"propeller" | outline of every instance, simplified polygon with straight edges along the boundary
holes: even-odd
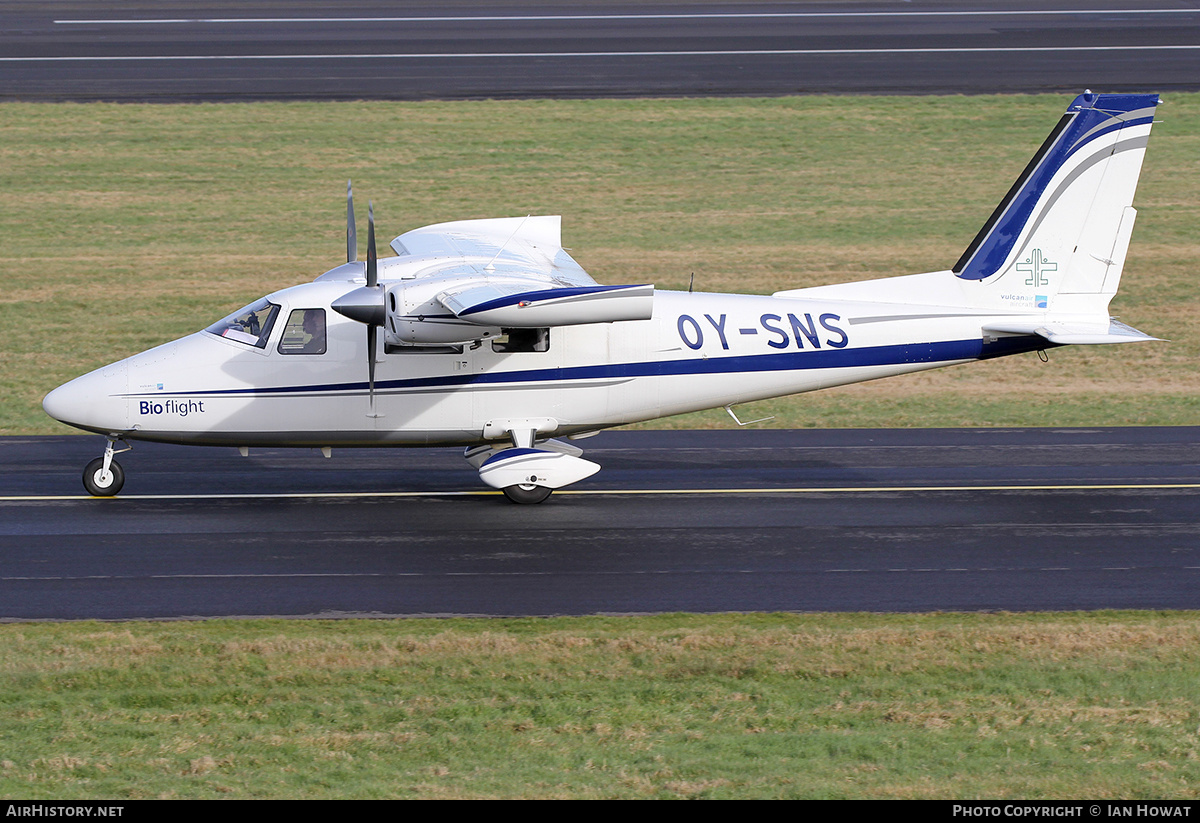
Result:
[[[373,203],[369,201],[368,220],[368,243],[366,267],[366,289],[371,290],[378,293],[378,304],[382,315],[383,303],[383,294],[378,284],[378,268],[373,211]],[[380,416],[375,412],[375,370],[376,364],[375,357],[377,332],[378,326],[373,322],[367,324],[368,380],[370,409],[368,417],[376,418]]]
[[[352,263],[357,261],[357,244],[356,225],[353,204],[352,181],[348,180],[347,191],[347,262]]]
[[[373,203],[369,203],[368,222],[368,243],[366,267],[366,285],[353,290],[333,301],[331,307],[340,314],[367,325],[368,386],[370,407],[368,417],[374,418],[383,417],[375,411],[375,357],[378,328],[385,323],[384,292],[378,281],[378,262],[374,228]],[[353,206],[352,186],[348,181],[347,194],[347,263],[357,262],[357,240]]]

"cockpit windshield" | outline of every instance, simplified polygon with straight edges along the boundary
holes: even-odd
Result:
[[[229,339],[264,349],[276,318],[280,310],[280,306],[269,302],[265,297],[256,302],[230,315],[207,328],[207,332]]]

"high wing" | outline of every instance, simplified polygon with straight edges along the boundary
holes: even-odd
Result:
[[[359,321],[383,326],[386,343],[394,345],[457,344],[501,334],[504,329],[534,328],[649,319],[653,311],[653,285],[599,286],[562,246],[560,216],[530,216],[526,217],[460,221],[437,224],[409,231],[395,238],[390,245],[398,256],[377,261],[380,289],[357,288],[335,302],[333,308]],[[359,264],[351,262],[319,278],[357,280],[362,276]]]
[[[400,260],[441,260],[452,266],[467,261],[481,264],[490,274],[494,270],[513,276],[546,283],[547,287],[592,286],[597,284],[561,246],[561,216],[530,216],[522,218],[482,219],[442,223],[411,230],[395,238],[390,244]],[[435,276],[438,272],[436,265],[422,276]]]

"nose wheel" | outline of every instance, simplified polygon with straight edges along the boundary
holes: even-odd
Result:
[[[83,484],[88,493],[97,497],[109,497],[117,495],[123,486],[125,479],[124,471],[118,462],[113,459],[114,454],[131,450],[128,445],[119,450],[115,448],[116,439],[109,438],[103,457],[95,459],[88,463],[84,470],[82,478]]]
[[[125,479],[123,469],[117,461],[110,461],[107,471],[104,466],[105,458],[96,458],[87,465],[83,473],[83,484],[88,493],[94,496],[101,497],[115,496],[121,489]]]

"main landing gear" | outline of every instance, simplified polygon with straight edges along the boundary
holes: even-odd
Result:
[[[83,473],[83,484],[88,493],[97,497],[109,497],[117,495],[123,486],[125,478],[124,472],[120,464],[113,459],[114,454],[128,451],[132,448],[122,439],[109,437],[103,456],[88,463]],[[117,441],[126,445],[121,449],[114,448]]]
[[[479,473],[484,483],[501,491],[509,501],[519,504],[537,504],[547,499],[554,490],[586,478],[600,469],[599,465],[581,458],[582,450],[572,445],[556,440],[535,440],[537,430],[510,430],[511,446],[500,441],[467,448],[463,455]]]
[[[502,488],[503,493],[510,501],[520,504],[534,504],[542,502],[549,497],[554,489],[536,484],[513,484]]]

